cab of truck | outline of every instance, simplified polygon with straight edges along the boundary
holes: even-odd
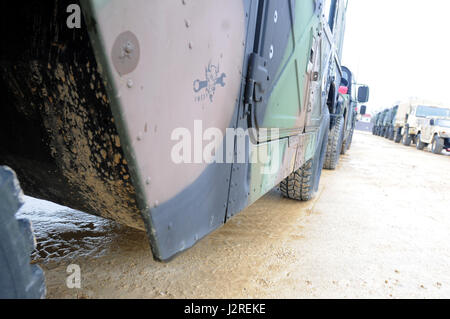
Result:
[[[394,124],[397,114],[398,109],[398,105],[392,107],[389,111],[386,122],[386,130],[385,135],[384,137],[389,139],[390,140],[394,140],[395,132],[394,128]]]
[[[419,128],[419,132],[417,135],[417,139],[416,148],[419,150],[423,150],[426,146],[431,146],[431,151],[436,154],[441,154],[443,150],[450,151],[450,117],[427,117]]]
[[[396,114],[395,118],[393,120],[394,142],[399,144],[402,139],[402,135],[403,129],[407,120],[408,114],[410,111],[410,103],[409,101],[405,101],[400,103],[399,103]]]
[[[377,121],[377,128],[376,135],[380,136],[384,136],[384,129],[385,119],[387,115],[389,109],[384,109],[380,114]]]

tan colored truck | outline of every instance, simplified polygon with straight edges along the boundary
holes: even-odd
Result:
[[[443,149],[450,152],[450,117],[428,117],[419,128],[419,131],[417,135],[417,140],[416,147],[418,150],[422,150],[429,145],[431,145],[431,151],[436,154],[441,154]]]
[[[426,117],[450,117],[450,106],[438,103],[424,100],[414,99],[399,104],[399,106],[394,124],[395,137],[395,141],[399,142],[402,139],[403,144],[407,146],[417,142],[417,136],[420,132],[420,127],[426,124],[429,119]]]

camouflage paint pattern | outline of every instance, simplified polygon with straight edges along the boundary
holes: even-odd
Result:
[[[3,83],[10,83],[7,90],[11,121],[19,128],[30,121],[29,137],[39,131],[39,152],[22,151],[13,145],[19,141],[13,135],[4,141],[8,151],[1,154],[0,159],[18,171],[25,190],[29,194],[112,219],[147,231],[154,257],[159,260],[167,260],[191,246],[259,198],[320,151],[329,122],[329,92],[341,79],[340,59],[345,23],[346,0],[333,1],[337,14],[330,25],[322,15],[322,1],[269,1],[241,0],[151,1],[87,0],[80,3],[84,15],[82,28],[76,31],[65,28],[65,1],[47,4],[40,10],[52,13],[43,25],[36,25],[38,37],[31,35],[24,61],[10,53],[2,66],[4,73]],[[243,163],[174,163],[170,152],[176,142],[170,138],[175,129],[184,128],[192,132],[192,139],[203,132],[194,124],[201,119],[203,128],[217,127],[224,135],[227,128],[256,129],[256,136],[250,136],[255,145],[246,144]],[[260,65],[264,78],[250,78],[249,57],[253,55],[265,65]],[[235,158],[239,157],[236,142],[231,150],[222,139],[215,145]],[[246,84],[250,79],[265,90],[249,92]],[[268,154],[269,162],[253,161],[259,152]],[[280,136],[266,135],[264,129],[280,128]],[[50,46],[50,51],[36,52],[42,46]],[[43,173],[46,167],[50,168],[52,179]],[[15,68],[22,68],[19,76],[13,77]],[[244,96],[257,97],[261,99],[246,100]],[[28,14],[43,13],[36,8]],[[265,167],[270,173],[260,174]],[[20,109],[19,105],[34,105]]]

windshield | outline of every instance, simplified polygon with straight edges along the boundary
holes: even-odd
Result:
[[[439,119],[435,121],[435,124],[442,127],[446,127],[450,128],[450,120]]]
[[[437,116],[450,117],[450,109],[427,106],[419,105],[417,108],[416,112],[416,116],[419,117],[433,116]]]

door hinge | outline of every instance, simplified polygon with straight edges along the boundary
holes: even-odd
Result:
[[[244,93],[244,104],[251,104],[263,102],[262,101],[265,93],[267,89],[270,78],[267,68],[267,60],[255,53],[252,53],[249,58],[248,69],[246,81],[246,85]]]

